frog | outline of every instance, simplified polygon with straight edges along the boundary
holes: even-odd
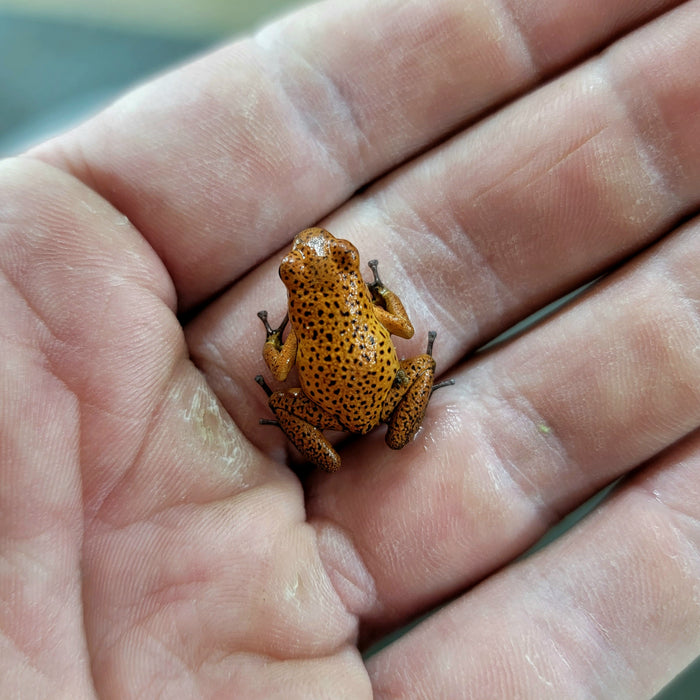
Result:
[[[390,449],[402,449],[414,438],[422,423],[432,393],[437,389],[455,383],[451,380],[434,384],[436,364],[432,354],[436,331],[429,331],[426,353],[400,360],[391,335],[409,339],[414,335],[414,328],[399,297],[384,285],[378,273],[378,260],[368,261],[374,280],[368,283],[361,277],[359,251],[350,241],[337,238],[324,228],[312,227],[303,230],[294,237],[291,250],[280,262],[279,275],[287,290],[287,312],[279,326],[272,329],[266,309],[258,312],[266,333],[262,354],[265,363],[276,380],[284,382],[295,364],[300,386],[273,391],[260,374],[254,378],[266,393],[274,419],[262,418],[259,423],[279,426],[305,460],[326,471],[335,472],[341,467],[340,456],[322,432],[327,430],[342,431],[364,435],[384,422],[388,425],[385,440]],[[283,334],[289,323],[290,329],[284,341]]]

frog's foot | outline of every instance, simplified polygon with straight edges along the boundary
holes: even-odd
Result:
[[[374,259],[367,262],[373,274],[373,282],[368,285],[370,288],[379,288],[384,286],[378,274],[378,259]]]
[[[426,354],[432,357],[432,354],[434,342],[437,335],[436,331],[432,330],[428,332],[428,339],[426,351]]]
[[[266,382],[262,375],[256,375],[255,380],[263,389],[269,398],[272,394],[272,390]]]
[[[255,380],[263,389],[268,397],[272,396],[273,391],[266,382],[262,375],[256,375]],[[279,426],[279,421],[275,419],[270,419],[262,418],[258,420],[260,425],[270,425]]]
[[[318,467],[327,471],[337,471],[341,464],[340,457],[322,433],[324,429],[343,430],[336,417],[328,413],[308,399],[299,388],[275,392],[270,395],[269,404],[276,417],[276,421],[264,421],[268,424],[276,423],[305,459]]]
[[[385,286],[381,280],[378,273],[378,260],[374,259],[367,262],[372,271],[373,275],[373,281],[367,284],[368,289],[372,297],[374,303],[384,309],[386,309],[386,302],[384,295],[389,291]]]
[[[454,379],[448,379],[435,384],[431,388],[431,396],[434,391],[439,389],[444,388],[448,386],[452,386],[456,383]]]
[[[282,334],[288,322],[288,314],[285,315],[279,327],[275,329],[271,328],[268,319],[268,312],[265,310],[260,310],[257,314],[263,323],[266,331],[266,342],[270,342],[271,338],[275,344],[281,346],[281,340]]]
[[[437,333],[436,331],[429,331],[428,336],[428,341],[427,345],[426,354],[432,357],[433,346]],[[431,390],[431,394],[438,389],[454,385],[456,380],[452,379],[448,379],[432,385]]]

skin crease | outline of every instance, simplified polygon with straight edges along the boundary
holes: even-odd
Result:
[[[700,279],[698,275],[700,178],[700,3],[653,0],[385,2],[316,5],[141,87],[84,125],[0,166],[0,601],[0,678],[7,697],[55,698],[650,698],[700,653]],[[391,271],[391,288],[409,305],[416,335],[396,345],[402,357],[422,353],[427,329],[438,330],[437,365],[458,383],[435,396],[417,438],[399,452],[385,449],[381,430],[338,446],[344,467],[336,474],[315,473],[303,486],[288,466],[284,435],[258,424],[266,398],[252,378],[262,370],[260,307],[282,319],[286,301],[276,270],[295,233],[318,222]],[[532,311],[612,267],[615,271],[564,310],[508,343],[471,357],[472,351]],[[518,559],[550,526],[600,488],[623,476],[613,496],[566,536],[530,558]],[[364,662],[360,652],[370,642],[443,603],[446,607]],[[175,310],[189,310],[192,319],[183,330]]]

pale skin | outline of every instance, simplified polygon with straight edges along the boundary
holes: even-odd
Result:
[[[0,382],[0,679],[8,697],[75,698],[650,698],[700,653],[700,274],[700,118],[700,4],[641,0],[509,2],[373,2],[319,5],[136,90],[98,117],[0,167],[0,291],[3,311]],[[436,364],[456,385],[435,394],[416,440],[397,453],[384,447],[381,429],[339,447],[344,467],[336,474],[315,473],[303,487],[291,469],[284,435],[258,423],[266,398],[252,378],[262,371],[260,307],[282,319],[285,305],[278,260],[296,232],[317,222],[357,245],[364,260],[379,258],[383,277],[406,305],[417,334],[397,343],[402,356],[422,353],[427,329],[437,329]],[[616,265],[616,272],[564,311],[501,347],[464,362],[473,350],[532,311]],[[641,466],[595,514],[541,553],[515,561],[550,525],[605,485]],[[366,661],[360,654],[371,642],[449,599],[448,606]],[[174,310],[196,309],[182,328]]]

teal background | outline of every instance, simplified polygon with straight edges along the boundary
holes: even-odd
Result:
[[[103,23],[50,18],[41,14],[4,10],[0,0],[0,85],[3,89],[0,104],[0,157],[16,153],[32,143],[77,121],[97,109],[112,97],[146,75],[171,65],[221,40],[222,36],[199,31],[188,37],[187,32],[160,31],[152,27],[125,28]],[[299,0],[266,0],[253,11],[247,2],[228,2],[225,35],[247,31],[284,8],[300,4]],[[700,660],[657,696],[657,700],[700,700]],[[594,499],[549,535],[540,547],[571,525],[598,501]]]

